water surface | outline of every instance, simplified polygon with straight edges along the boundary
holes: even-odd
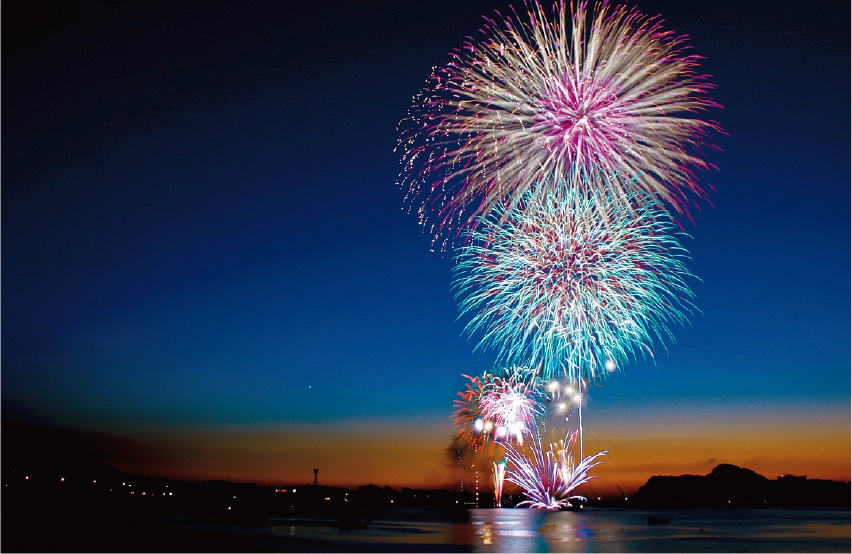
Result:
[[[400,510],[370,524],[367,529],[340,530],[330,526],[333,520],[317,518],[267,518],[249,523],[231,520],[226,523],[218,519],[172,518],[161,522],[166,527],[203,532],[237,534],[245,536],[246,550],[267,549],[314,551],[434,551],[485,552],[851,552],[850,510],[815,509],[711,510],[657,511],[593,508],[582,512],[549,512],[526,509],[485,509],[469,510],[469,521],[452,521],[421,512]],[[646,520],[649,515],[671,519],[671,524],[649,526]]]

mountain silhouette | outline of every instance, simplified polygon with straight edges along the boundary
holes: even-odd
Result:
[[[775,480],[771,480],[751,470],[728,464],[719,464],[708,475],[654,476],[628,499],[629,506],[639,508],[690,508],[797,507],[850,507],[850,483],[824,480],[809,480],[804,476],[782,476]]]

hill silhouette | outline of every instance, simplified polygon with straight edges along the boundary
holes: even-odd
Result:
[[[803,476],[784,476],[771,480],[751,470],[728,464],[719,464],[708,475],[654,476],[628,499],[628,506],[639,508],[701,508],[786,507],[850,507],[850,483],[824,480],[810,480]]]

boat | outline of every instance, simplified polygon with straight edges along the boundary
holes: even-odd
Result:
[[[647,517],[648,526],[649,525],[671,524],[671,520],[668,518],[659,518],[653,515]]]

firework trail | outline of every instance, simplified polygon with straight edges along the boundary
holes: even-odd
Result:
[[[522,362],[535,368],[542,379],[599,380],[609,371],[651,350],[653,340],[673,339],[668,323],[683,323],[693,307],[689,300],[694,296],[683,279],[691,275],[681,261],[689,256],[674,237],[672,220],[656,201],[647,199],[630,208],[609,194],[597,197],[564,184],[532,186],[515,207],[502,203],[469,234],[471,241],[459,249],[453,285],[460,303],[461,316],[472,316],[465,329],[466,334],[483,333],[476,349],[497,351],[498,363]]]
[[[502,501],[503,487],[505,478],[506,462],[501,460],[493,464],[493,473],[495,500],[496,507],[502,507]]]
[[[576,434],[568,435],[557,443],[550,443],[547,451],[543,449],[541,433],[536,429],[529,447],[530,455],[526,454],[514,444],[506,444],[505,456],[509,463],[505,479],[523,488],[528,500],[516,505],[520,507],[526,505],[532,508],[554,509],[570,506],[572,500],[586,501],[584,497],[572,494],[573,490],[595,477],[587,475],[591,468],[603,462],[595,460],[605,455],[607,450],[583,459],[576,466],[571,445],[576,439]]]
[[[707,95],[714,87],[699,70],[700,57],[688,53],[687,37],[664,30],[660,17],[646,17],[634,8],[596,3],[588,29],[586,2],[569,11],[562,0],[554,6],[552,22],[537,0],[529,1],[526,21],[517,15],[486,20],[478,41],[470,37],[446,65],[433,71],[427,88],[416,96],[408,116],[401,123],[397,150],[402,152],[402,168],[399,181],[412,205],[419,204],[419,222],[429,228],[434,240],[475,223],[478,216],[487,215],[506,198],[519,198],[536,182],[555,177],[569,182],[572,186],[608,188],[617,199],[637,190],[652,194],[631,197],[640,201],[657,197],[680,213],[687,213],[689,201],[707,196],[696,180],[694,170],[712,167],[697,155],[712,131],[722,131],[717,123],[700,119],[698,113],[719,106]],[[582,179],[581,173],[595,167],[619,179],[589,181]]]

